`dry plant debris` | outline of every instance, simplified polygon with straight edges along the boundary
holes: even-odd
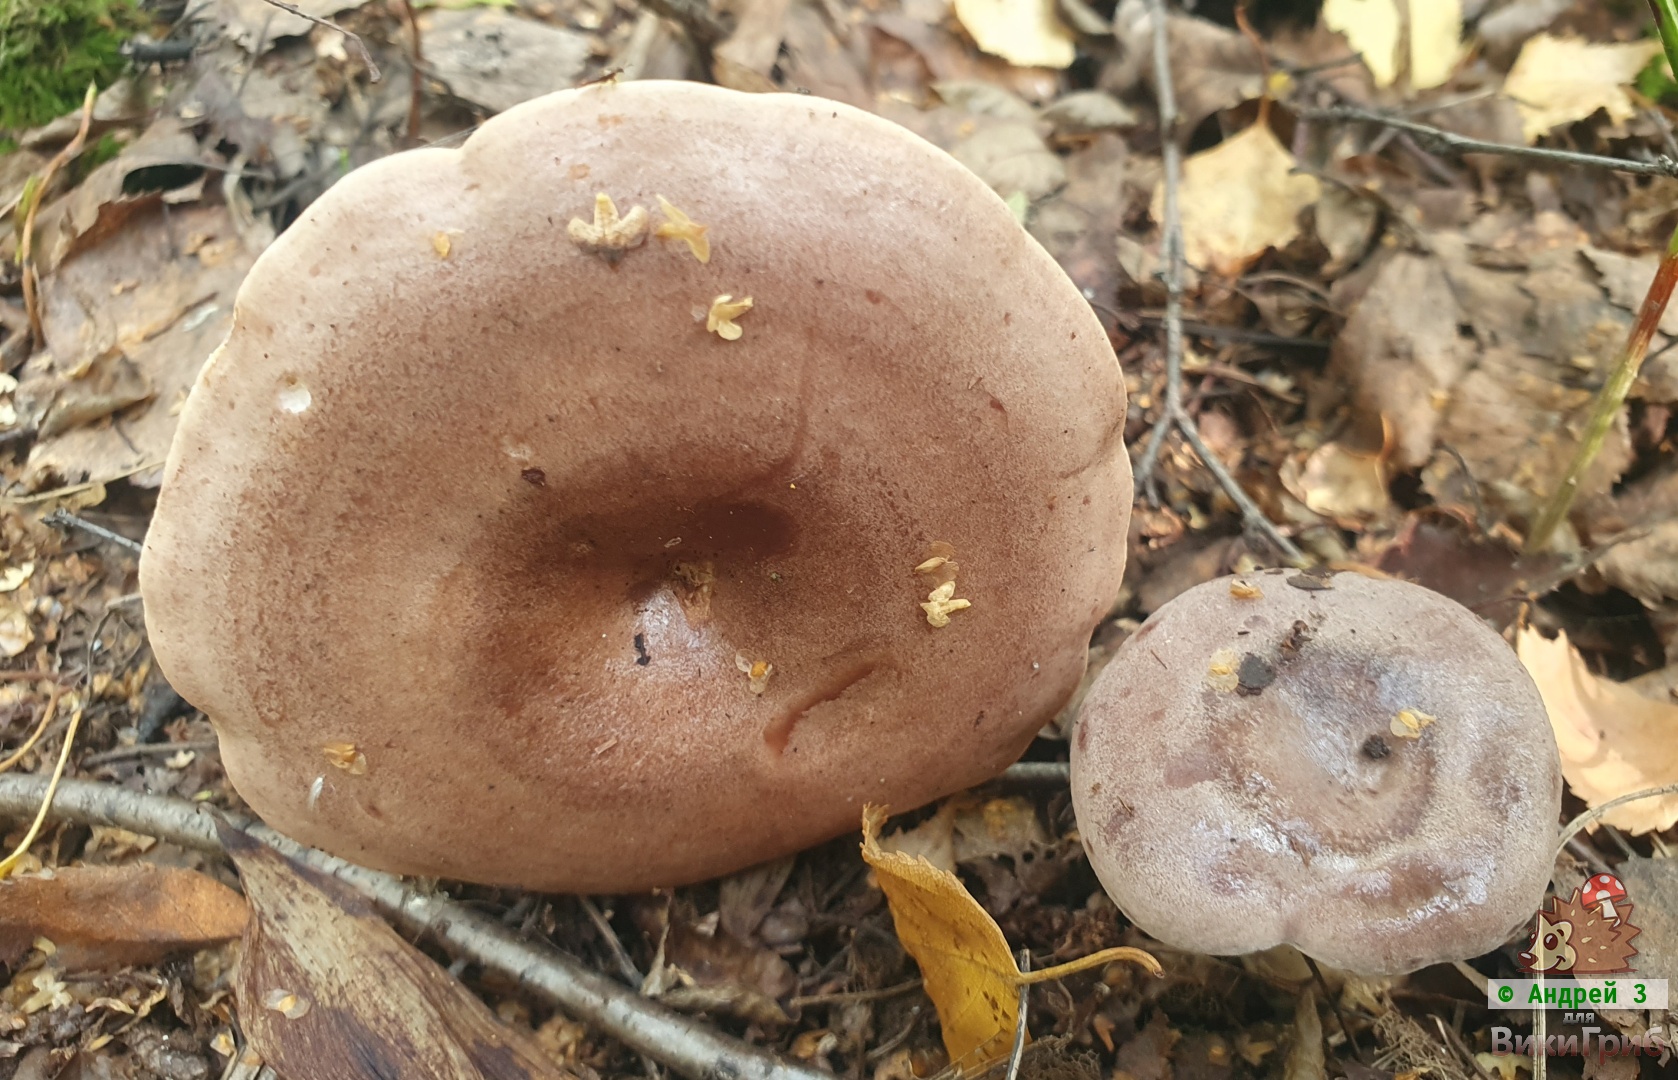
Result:
[[[1257,587],[1277,551],[1229,485],[1313,561],[1380,567],[1452,595],[1515,635],[1549,703],[1571,792],[1589,808],[1678,779],[1670,751],[1678,656],[1678,313],[1670,311],[1550,554],[1520,555],[1536,514],[1565,470],[1608,364],[1648,289],[1678,201],[1673,92],[1641,8],[1562,1],[1329,0],[1318,14],[1250,0],[1244,31],[1227,5],[1153,11],[1147,0],[940,4],[919,0],[657,0],[645,9],[598,0],[418,4],[416,43],[402,1],[298,0],[299,16],[262,0],[216,0],[154,22],[132,41],[133,66],[96,95],[82,142],[78,107],[39,127],[0,135],[0,761],[42,777],[59,762],[72,703],[85,705],[65,766],[71,777],[238,810],[208,724],[175,696],[149,659],[128,543],[141,539],[186,389],[228,329],[234,292],[257,256],[343,174],[417,143],[453,146],[488,115],[583,81],[604,100],[625,81],[676,77],[847,102],[913,129],[980,175],[1081,288],[1123,360],[1133,408],[1121,436],[1139,449],[1171,400],[1227,481],[1173,434],[1157,450],[1157,507],[1138,514],[1125,592],[1097,631],[1092,669],[1173,595],[1229,571]],[[653,902],[603,897],[594,905],[444,885],[527,938],[548,938],[602,972],[696,1014],[689,1033],[736,1032],[775,1061],[746,1068],[910,1080],[949,1063],[936,1022],[852,843],[838,843]],[[83,1076],[255,1076],[226,946],[79,976],[75,927],[116,949],[193,948],[190,894],[227,898],[225,862],[103,824],[43,828],[0,897],[48,896],[10,947],[0,999],[0,1070],[42,1071],[72,1055]],[[1088,974],[1032,996],[1022,1076],[1221,1079],[1275,1071],[1303,1077],[1519,1075],[1469,1014],[1447,1037],[1428,1017],[1448,1003],[1287,988],[1206,958],[1164,953],[1166,981]],[[1009,940],[1041,960],[1143,941],[1092,885],[1055,777],[1074,704],[1031,750],[1034,780],[950,799],[893,843],[964,879]],[[1616,805],[1563,856],[1607,860],[1637,902],[1639,956],[1660,971],[1678,964],[1677,795]],[[644,1075],[640,1054],[473,965],[459,982],[537,1046],[545,1064],[586,1077]],[[718,207],[659,179],[656,164],[634,180],[661,258],[695,273],[742,257]],[[1179,370],[1167,376],[1165,144],[1186,158]],[[330,731],[308,749],[322,799],[386,770],[389,750]],[[758,708],[797,678],[779,642],[756,639],[741,671],[722,653],[718,681],[742,708]],[[686,529],[671,586],[691,618],[726,618],[727,569],[693,552],[696,533]],[[901,618],[914,623],[956,572],[911,549],[886,574]],[[474,259],[482,233],[453,222],[420,222],[399,241],[454,270]],[[769,295],[740,265],[668,297],[688,333],[723,289]],[[1011,423],[964,371],[933,407]],[[104,928],[80,890],[90,875],[110,875],[133,916]],[[941,649],[994,613],[988,566],[983,606],[920,638]],[[552,208],[559,231],[608,180],[569,173],[571,199]],[[257,1021],[298,1025],[319,1018],[292,987]],[[1240,654],[1201,658],[1233,700],[1244,686]],[[712,351],[733,361],[770,331],[760,312],[732,321],[745,341]],[[521,463],[519,488],[552,493],[552,464]],[[322,404],[306,385],[287,385],[278,400],[296,416]],[[1330,1005],[1383,1067],[1361,1073]],[[622,737],[603,731],[583,751],[609,763],[626,753]],[[18,241],[33,207],[30,295],[17,268]],[[645,641],[623,644],[627,664],[672,655]],[[4,851],[22,841],[37,802],[18,809]],[[1161,117],[1160,58],[1178,118]],[[1646,1017],[1605,1020],[1627,1035],[1648,1030]],[[1475,963],[1507,975],[1508,952]],[[1615,1060],[1590,1075],[1629,1076]]]
[[[1139,949],[1118,946],[1068,963],[1022,974],[1001,930],[951,871],[940,869],[924,858],[881,849],[877,837],[887,815],[883,807],[868,807],[863,816],[863,856],[876,875],[889,903],[900,940],[920,966],[928,995],[938,1009],[945,1048],[951,1062],[964,1070],[980,1069],[1005,1056],[1019,1022],[1018,998],[1020,987],[1118,961],[1132,962],[1157,975],[1163,974],[1157,960]]]
[[[1678,783],[1678,741],[1672,737],[1678,726],[1678,704],[1649,698],[1632,688],[1595,675],[1564,632],[1551,640],[1533,628],[1519,631],[1519,654],[1543,695],[1560,750],[1564,774],[1572,791],[1592,807],[1631,793]],[[1635,834],[1670,829],[1678,820],[1678,795],[1668,795],[1627,804],[1604,814],[1602,821]]]

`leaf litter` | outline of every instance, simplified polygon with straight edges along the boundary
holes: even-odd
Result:
[[[1671,312],[1554,553],[1522,555],[1523,532],[1566,465],[1595,391],[1655,271],[1678,181],[1476,154],[1368,118],[1400,114],[1451,135],[1641,160],[1670,150],[1671,91],[1649,73],[1656,47],[1634,18],[1581,3],[1452,4],[1449,0],[1334,0],[1317,20],[1254,2],[1249,34],[1224,10],[1171,11],[1165,37],[1181,114],[1190,350],[1183,390],[1201,436],[1277,525],[1317,560],[1380,567],[1442,588],[1517,633],[1553,711],[1571,792],[1589,806],[1672,778],[1668,733],[1678,661],[1678,504]],[[417,82],[401,4],[301,3],[364,41],[384,75],[375,83],[343,34],[254,0],[221,0],[184,19],[187,58],[143,63],[97,97],[87,149],[41,196],[34,240],[42,339],[31,334],[14,257],[28,185],[79,126],[75,113],[13,137],[20,149],[1,155],[0,390],[0,582],[0,751],[21,749],[60,672],[92,680],[71,773],[235,809],[208,726],[162,684],[146,655],[131,553],[55,516],[58,511],[134,540],[144,535],[152,491],[185,389],[225,331],[236,286],[269,239],[343,172],[416,142],[455,141],[481,116],[610,71],[824,95],[879,112],[958,156],[1003,198],[1091,300],[1126,368],[1134,443],[1163,408],[1161,145],[1148,3],[734,0],[705,20],[585,0],[421,5],[417,132],[406,128]],[[604,898],[598,926],[574,904],[448,884],[441,887],[612,972],[627,964],[653,995],[802,1061],[880,1080],[932,1075],[951,1061],[942,1005],[915,986],[909,940],[850,839],[744,875],[650,900]],[[1329,999],[1216,960],[1167,955],[1160,983],[1115,966],[1033,994],[1023,1071],[1146,1076],[1356,1072]],[[184,905],[111,930],[148,948],[195,948],[191,961],[149,959],[77,982],[70,915],[19,946],[0,1005],[0,1055],[64,1052],[165,1076],[234,1067],[254,1028],[322,1021],[302,977],[234,1003],[228,947],[175,934]],[[1140,941],[1087,875],[1062,790],[1007,786],[954,797],[879,845],[936,869],[934,892],[960,902],[928,926],[995,926],[980,939],[1030,949],[1037,965]],[[1190,450],[1169,439],[1159,459],[1159,508],[1140,508],[1125,596],[1096,634],[1097,662],[1174,593],[1218,574],[1276,564]],[[426,986],[446,1031],[482,1000],[542,1067],[613,1076],[645,1071],[638,1057],[507,985],[467,973]],[[1631,852],[1600,832],[1581,839],[1637,889],[1647,949],[1671,956],[1673,813],[1670,796],[1609,811]],[[68,889],[89,860],[134,885],[182,862],[196,888],[227,870],[139,838],[55,827],[31,849],[28,888]],[[1467,1020],[1455,1049],[1395,987],[1392,996],[1340,994],[1352,1030],[1387,1062],[1470,1076],[1487,1036]],[[50,725],[17,768],[51,770],[63,730]],[[972,1038],[992,1056],[1014,1029],[991,1016]],[[1064,760],[1061,723],[1031,747],[1036,761]],[[296,953],[283,928],[270,924],[263,949]],[[379,1005],[354,993],[346,1007],[366,1020]],[[1323,106],[1366,114],[1364,119],[1319,119]]]

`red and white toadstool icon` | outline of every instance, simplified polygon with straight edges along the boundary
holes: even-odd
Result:
[[[1602,873],[1590,877],[1582,888],[1581,901],[1587,907],[1600,906],[1602,916],[1606,919],[1613,920],[1620,918],[1614,907],[1614,901],[1623,901],[1627,895],[1623,885],[1618,878],[1610,874]]]

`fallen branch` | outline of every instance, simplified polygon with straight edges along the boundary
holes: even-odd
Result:
[[[1294,566],[1308,565],[1304,554],[1268,518],[1203,441],[1196,424],[1183,405],[1182,394],[1184,246],[1178,193],[1181,179],[1181,149],[1177,140],[1178,116],[1169,56],[1165,0],[1148,0],[1152,19],[1154,65],[1163,159],[1165,284],[1168,296],[1165,313],[1166,343],[1166,388],[1164,405],[1136,468],[1136,479],[1152,505],[1159,504],[1155,471],[1166,433],[1175,426],[1240,511],[1244,526],[1263,535]]]
[[[498,922],[443,897],[427,894],[394,876],[365,868],[295,842],[259,823],[234,818],[234,826],[302,864],[339,880],[364,896],[407,933],[432,937],[450,952],[512,981],[600,1032],[694,1080],[833,1080],[830,1076],[735,1039],[643,997],[551,947],[526,940]],[[199,850],[220,851],[214,818],[196,803],[86,781],[64,780],[49,812],[52,818],[86,824],[111,825]],[[0,817],[23,818],[34,814],[47,796],[47,780],[39,777],[0,776]]]
[[[1375,124],[1412,135],[1429,152],[1445,155],[1479,153],[1531,159],[1553,164],[1581,166],[1645,176],[1678,177],[1678,161],[1662,155],[1651,162],[1640,162],[1563,150],[1491,142],[1467,137],[1439,128],[1390,115],[1360,108],[1342,105],[1325,107],[1294,106],[1293,111],[1300,119]]]

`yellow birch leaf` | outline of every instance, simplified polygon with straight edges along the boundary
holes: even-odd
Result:
[[[1390,86],[1397,79],[1399,67],[1398,49],[1402,32],[1402,14],[1396,0],[1324,0],[1321,17],[1328,29],[1344,34],[1351,48],[1360,54],[1377,87]]]
[[[1235,276],[1270,247],[1284,247],[1299,234],[1298,212],[1317,201],[1322,191],[1319,181],[1310,175],[1294,172],[1296,161],[1265,124],[1251,126],[1212,148],[1185,159],[1179,200],[1186,258],[1194,268]],[[1163,221],[1163,183],[1156,189],[1151,210],[1156,221]]]
[[[1063,69],[1071,65],[1076,56],[1075,39],[1057,15],[1055,0],[954,0],[954,10],[958,19],[982,51],[998,56],[1015,66]]]
[[[1568,786],[1591,808],[1623,795],[1678,782],[1678,706],[1646,698],[1631,687],[1596,676],[1564,634],[1548,641],[1538,630],[1523,627],[1517,638],[1517,653],[1536,684],[1548,711]],[[1625,804],[1603,815],[1602,822],[1636,834],[1665,830],[1678,822],[1678,796],[1669,795]]]
[[[1123,947],[1108,949],[1068,963],[1022,975],[1001,929],[952,873],[932,865],[925,858],[882,849],[877,834],[888,815],[885,807],[870,805],[864,808],[862,857],[872,867],[889,904],[900,941],[921,968],[924,990],[938,1012],[949,1062],[967,1073],[1008,1055],[1017,1023],[1019,987],[1122,960],[1136,962],[1158,977],[1163,974],[1158,962],[1145,951]]]
[[[1662,46],[1654,40],[1599,45],[1575,37],[1557,37],[1542,33],[1528,39],[1505,81],[1503,94],[1516,102],[1523,119],[1524,136],[1529,144],[1559,125],[1580,121],[1602,108],[1614,123],[1632,118],[1636,109],[1625,89]]]
[[[1444,84],[1454,72],[1463,54],[1461,41],[1463,16],[1461,0],[1410,0],[1410,85],[1413,90],[1431,89]]]

